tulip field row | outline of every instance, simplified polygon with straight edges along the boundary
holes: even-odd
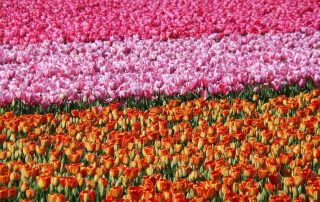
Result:
[[[156,37],[162,40],[185,37],[198,37],[204,34],[219,33],[223,36],[232,33],[242,34],[255,33],[261,34],[268,33],[280,33],[297,32],[306,28],[320,29],[319,1],[313,0],[276,0],[272,1],[266,0],[260,1],[250,0],[246,1],[242,0],[229,1],[213,0],[189,0],[165,1],[124,0],[120,1],[112,0],[69,0],[65,1],[57,0],[48,1],[42,0],[34,1],[24,0],[3,1],[0,6],[1,19],[0,24],[0,43],[13,45],[22,44],[37,43],[47,40],[63,43],[75,41],[88,42],[96,40],[108,40],[114,37],[123,38],[138,35],[144,38]]]
[[[69,113],[15,115],[11,111],[0,116],[0,200],[43,201],[172,201],[265,201],[319,201],[320,183],[319,171],[320,145],[320,112],[320,90],[313,90],[309,93],[301,93],[294,97],[278,96],[264,103],[260,102],[257,93],[251,101],[235,98],[230,102],[224,99],[216,100],[195,99],[183,102],[173,100],[160,106],[143,111],[135,108],[121,109],[119,102],[113,102],[106,107],[94,107],[82,110],[73,110]]]
[[[320,82],[320,32],[313,30],[309,34],[300,32],[281,34],[271,34],[259,35],[251,34],[244,36],[234,34],[220,39],[218,34],[213,34],[196,39],[192,37],[162,41],[155,39],[140,39],[136,36],[120,41],[95,41],[91,43],[76,42],[64,44],[47,41],[26,46],[20,45],[12,47],[8,45],[0,45],[0,103],[2,107],[9,105],[15,100],[21,100],[28,105],[40,105],[46,108],[51,104],[59,104],[85,100],[91,103],[96,100],[109,101],[119,98],[142,97],[152,99],[156,94],[175,95],[184,95],[190,92],[198,92],[205,91],[211,94],[227,94],[231,92],[239,93],[248,85],[267,85],[278,91],[286,84],[298,84],[303,87],[307,80],[311,80],[318,86]]]

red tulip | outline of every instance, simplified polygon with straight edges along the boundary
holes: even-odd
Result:
[[[269,198],[269,202],[290,202],[291,200],[290,196],[286,195],[274,195]]]
[[[273,185],[277,185],[281,183],[281,181],[279,173],[275,172],[276,173],[271,173],[269,176],[269,180]]]
[[[128,192],[130,197],[130,200],[135,201],[139,201],[143,193],[143,187],[139,186],[133,186],[128,188]]]
[[[0,187],[0,200],[4,200],[8,198],[8,189],[3,187]]]
[[[221,179],[221,173],[218,171],[212,171],[210,175],[212,180],[215,181],[217,181]]]
[[[276,189],[276,186],[274,184],[270,183],[266,183],[265,186],[266,190],[270,193],[272,194],[275,193]]]

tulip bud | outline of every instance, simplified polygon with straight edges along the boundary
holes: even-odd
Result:
[[[201,137],[198,142],[197,147],[199,151],[203,149],[204,145],[204,141]]]
[[[297,198],[299,194],[298,189],[296,186],[292,186],[291,189],[291,193],[293,194],[293,198]]]
[[[176,156],[174,156],[171,162],[171,168],[173,168],[178,165],[178,157]]]
[[[86,180],[83,178],[82,177],[78,177],[77,180],[79,186],[82,187],[86,184]]]
[[[15,172],[12,172],[10,175],[10,180],[11,182],[18,181],[20,180],[21,176],[21,175]]]
[[[29,189],[29,184],[27,183],[21,183],[20,186],[20,191],[23,192],[24,192]]]
[[[195,194],[193,189],[190,189],[190,190],[187,194],[186,198],[189,199],[195,198],[194,197]]]
[[[7,157],[7,151],[0,151],[0,160],[2,160],[2,161],[6,159]]]
[[[169,165],[170,160],[168,156],[166,154],[165,156],[161,156],[160,161],[162,167],[165,167]]]
[[[189,176],[188,179],[193,182],[197,181],[200,177],[201,176],[199,172],[197,171],[192,171]]]
[[[146,170],[146,172],[148,176],[152,176],[154,174],[154,170],[152,166],[150,165]]]
[[[177,154],[181,153],[182,149],[183,149],[183,145],[181,144],[175,144],[174,147],[174,152]]]
[[[35,190],[33,189],[30,189],[26,190],[26,197],[29,199],[33,199],[35,196]]]
[[[254,94],[252,98],[252,99],[255,103],[259,98],[260,97],[256,94]]]

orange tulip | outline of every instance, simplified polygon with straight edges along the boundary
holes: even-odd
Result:
[[[104,178],[100,178],[98,181],[99,186],[105,188],[108,186],[108,179]]]
[[[30,189],[26,190],[26,197],[29,199],[33,199],[35,195],[35,190],[33,189]]]
[[[96,195],[95,191],[91,190],[84,190],[80,192],[80,201],[83,202],[94,202],[96,197]]]
[[[244,176],[248,178],[254,178],[256,174],[256,171],[253,165],[249,165],[245,167],[243,171]]]
[[[148,177],[144,176],[142,179],[142,183],[145,189],[145,190],[154,191],[155,182],[156,180],[151,177],[147,176]]]
[[[225,151],[225,154],[226,158],[234,158],[236,153],[235,149],[231,148],[227,148]]]
[[[110,177],[114,178],[118,177],[119,173],[119,169],[117,168],[111,168],[109,172]]]
[[[280,154],[279,158],[281,166],[282,165],[288,165],[292,160],[292,155],[290,154],[286,154],[282,153],[283,154]]]
[[[291,200],[290,196],[286,195],[274,195],[269,198],[269,202],[290,202]]]
[[[219,171],[213,171],[214,172],[211,172],[210,176],[212,177],[210,178],[214,181],[216,181],[220,180],[222,175],[221,174]]]
[[[293,200],[293,202],[306,202],[307,201],[305,197],[301,196],[299,196],[299,197]]]
[[[199,155],[193,155],[190,157],[190,161],[191,165],[198,166],[200,166],[203,162],[203,157]]]
[[[114,161],[113,157],[107,156],[105,156],[101,158],[101,162],[106,168],[107,169],[111,169],[114,165]]]
[[[171,186],[171,182],[169,180],[163,179],[159,179],[156,184],[156,187],[159,192],[161,192],[169,190]]]
[[[153,146],[148,146],[150,147],[143,147],[142,151],[144,156],[151,155],[155,155],[155,150]]]
[[[93,163],[97,161],[97,155],[93,153],[89,153],[88,155],[87,153],[86,159],[89,163]]]
[[[276,189],[276,186],[274,184],[270,183],[266,183],[265,186],[266,190],[270,193],[273,194],[271,193],[275,193]]]
[[[121,187],[112,187],[114,188],[110,188],[108,196],[109,195],[110,195],[112,199],[120,199],[122,196],[123,192]]]
[[[255,185],[253,186],[251,186],[247,187],[247,192],[248,196],[257,196],[259,192],[259,188]]]
[[[37,178],[37,184],[40,189],[45,189],[49,188],[51,182],[51,178],[48,176],[40,176],[38,177]]]
[[[0,144],[3,144],[4,143],[6,139],[6,135],[4,134],[0,134]]]
[[[1,150],[0,153],[0,160],[3,160],[7,158],[7,151],[5,151]]]
[[[171,190],[174,192],[172,193],[183,192],[187,192],[188,185],[187,184],[186,180],[182,179],[175,181],[172,183]]]
[[[314,201],[319,201],[320,197],[320,186],[318,185],[316,186],[310,185],[306,187],[306,192],[310,198],[311,197]]]
[[[312,177],[313,173],[314,172],[310,169],[296,169],[296,173],[298,177],[299,176],[302,180],[303,178],[303,183],[302,181],[303,185],[308,179]]]
[[[231,176],[230,175],[228,176],[223,177],[223,183],[229,187],[233,187],[232,186],[234,183],[235,179]]]
[[[76,178],[74,177],[67,177],[66,180],[66,186],[71,187],[69,188],[73,188],[77,187],[78,183]]]
[[[29,190],[29,184],[27,183],[21,183],[20,186],[20,191],[23,192],[25,192],[28,188]]]
[[[177,192],[179,193],[174,193],[173,196],[173,198],[172,198],[174,202],[186,202],[190,201],[186,198],[184,193]]]
[[[59,194],[56,193],[52,194],[48,194],[48,202],[66,202],[66,199],[64,195],[63,194]]]
[[[238,165],[231,167],[231,168],[229,172],[230,176],[232,176],[236,182],[237,181],[240,179],[242,171],[242,169],[240,165]]]
[[[20,199],[20,201],[18,202],[33,202],[33,200],[27,199]]]
[[[71,163],[79,163],[81,158],[81,155],[78,153],[71,153],[68,157]]]
[[[258,174],[261,179],[264,179],[268,177],[270,172],[269,171],[267,168],[261,168],[259,169],[258,170]]]
[[[228,193],[226,193],[224,199],[225,202],[234,202],[239,201],[239,196],[237,194],[230,192]]]

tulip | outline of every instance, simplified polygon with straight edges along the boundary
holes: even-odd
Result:
[[[21,177],[21,175],[17,173],[13,172],[10,174],[10,181],[19,181]]]
[[[175,193],[180,192],[187,192],[187,190],[188,186],[186,181],[182,179],[180,180],[174,181],[172,184],[171,190]]]
[[[35,190],[33,189],[27,189],[26,192],[26,197],[29,199],[33,199],[35,196]]]
[[[156,186],[158,192],[163,192],[169,190],[171,185],[170,181],[163,179],[161,179],[157,181]]]
[[[58,194],[54,193],[56,194],[48,194],[48,202],[53,202],[57,201],[58,202],[65,202],[66,200],[65,196],[62,194]]]
[[[275,193],[276,189],[276,186],[274,184],[270,183],[266,183],[265,186],[267,191],[272,194]]]
[[[189,176],[188,179],[193,182],[194,182],[198,180],[199,180],[199,179],[201,176],[199,172],[197,171],[192,171]]]
[[[223,183],[229,187],[233,187],[232,186],[234,182],[234,178],[231,176],[225,176],[227,177],[223,177]]]
[[[315,201],[318,201],[319,199],[319,187],[311,186],[307,186],[306,188],[306,192],[308,195],[309,196]]]
[[[80,192],[80,201],[83,202],[91,202],[95,201],[95,191],[91,190],[84,190]]]
[[[255,177],[256,173],[256,171],[254,167],[249,165],[248,166],[244,168],[243,172],[244,176],[248,178],[252,178]]]
[[[3,187],[1,187],[0,190],[0,199],[2,200],[6,200],[8,197],[8,189]]]
[[[123,196],[122,195],[123,192],[121,187],[112,187],[114,188],[110,188],[108,195],[109,195],[113,198],[111,199],[119,199]]]
[[[72,153],[74,154],[70,154],[69,157],[68,155],[70,162],[75,163],[79,163],[80,162],[80,158],[81,158],[80,154],[76,153]]]
[[[134,187],[129,187],[128,190],[130,198],[133,201],[139,201],[141,197],[143,192],[143,188],[140,186],[132,186]]]
[[[269,200],[269,201],[273,202],[280,201],[288,202],[291,201],[291,200],[290,196],[286,195],[274,195],[270,197]]]
[[[37,184],[40,189],[48,189],[49,185],[50,187],[51,178],[46,176],[40,176],[38,177],[37,178]]]
[[[0,160],[2,160],[2,161],[6,159],[7,157],[7,151],[0,151]]]

